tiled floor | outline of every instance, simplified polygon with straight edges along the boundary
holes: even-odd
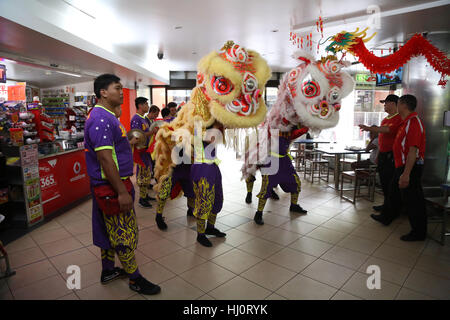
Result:
[[[432,240],[418,243],[406,243],[399,240],[400,236],[410,230],[407,218],[401,218],[388,227],[381,226],[370,219],[372,202],[360,199],[355,206],[339,198],[337,192],[325,185],[303,181],[300,204],[309,211],[307,215],[289,214],[290,196],[279,189],[280,201],[268,200],[264,217],[266,225],[258,226],[252,220],[257,203],[256,195],[260,186],[260,176],[255,184],[252,204],[248,205],[244,202],[246,188],[239,175],[240,162],[235,161],[232,152],[221,152],[225,203],[217,221],[217,226],[228,234],[226,238],[211,238],[214,246],[208,249],[196,243],[195,220],[186,216],[186,202],[184,198],[171,201],[166,206],[165,214],[169,229],[164,232],[158,230],[154,222],[155,210],[136,209],[140,231],[137,258],[141,274],[162,287],[161,295],[145,297],[134,293],[128,287],[126,278],[102,286],[99,281],[101,265],[99,249],[92,245],[91,218],[91,201],[87,201],[7,246],[12,266],[17,274],[9,279],[0,281],[0,299],[255,299],[328,299],[339,300],[362,299],[450,299],[450,244],[441,246]],[[66,286],[68,265],[79,265],[81,270],[81,290],[69,290]],[[367,284],[369,275],[366,271],[369,265],[378,265],[381,271],[381,289],[369,290]],[[437,227],[430,224],[430,233]]]

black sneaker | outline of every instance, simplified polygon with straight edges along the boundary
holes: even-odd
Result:
[[[101,276],[101,282],[102,284],[106,284],[116,279],[124,277],[127,275],[124,269],[117,267],[116,267],[112,270],[103,270]]]
[[[417,236],[417,235],[410,232],[411,233],[402,236],[399,238],[403,241],[409,242],[416,241],[424,241],[426,238],[426,236]]]
[[[264,222],[262,216],[263,213],[260,211],[258,211],[255,213],[254,220],[258,225],[264,225]]]
[[[246,198],[245,197],[245,202],[248,204],[252,203],[252,193],[250,192],[248,192]]]
[[[216,228],[214,226],[210,227],[208,226],[205,231],[205,235],[213,235],[217,237],[225,237],[226,235],[227,234],[220,231]]]
[[[303,209],[300,205],[296,204],[295,205],[291,204],[290,207],[290,211],[293,212],[304,214],[308,213],[307,212],[307,211]]]
[[[212,247],[212,244],[206,236],[205,234],[198,234],[197,239],[197,241],[201,244],[206,247]]]
[[[164,216],[163,218],[161,214],[157,214],[155,220],[157,224],[157,227],[161,230],[165,230],[167,229],[167,225],[164,221]]]
[[[373,210],[378,211],[376,212],[381,212],[383,208],[383,205],[378,205],[380,206],[373,206]]]
[[[380,215],[371,214],[370,217],[376,221],[380,222],[381,223],[386,226],[387,226],[392,222],[390,221],[389,221],[382,216],[384,215],[378,214]]]
[[[277,194],[274,190],[272,190],[271,197],[271,199],[275,200],[279,200],[279,196]]]
[[[129,288],[134,291],[141,294],[148,295],[154,295],[160,293],[161,289],[159,286],[150,282],[140,275],[139,277],[133,280],[130,280],[129,284]]]
[[[154,201],[157,199],[152,197],[148,195],[147,196],[145,199],[148,203],[150,201]]]
[[[187,212],[187,216],[193,216],[191,217],[195,216],[193,214],[193,209],[192,208],[188,208]]]
[[[138,203],[140,207],[145,208],[152,208],[152,206],[146,199],[140,198]]]

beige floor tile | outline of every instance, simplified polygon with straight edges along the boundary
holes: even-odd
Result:
[[[368,289],[367,282],[370,275],[362,273],[357,272],[342,288],[341,290],[352,295],[368,300],[393,300],[398,293],[401,287],[392,283],[381,280],[380,285],[381,285],[381,289]]]
[[[58,272],[49,261],[46,259],[38,262],[32,263],[13,270],[16,271],[16,275],[6,279],[11,290],[16,290],[34,283],[35,282],[45,279],[58,274]]]
[[[213,247],[206,247],[196,242],[196,243],[186,248],[187,249],[200,256],[207,260],[213,259],[213,258],[222,254],[234,248],[224,242],[215,242],[213,243]],[[213,239],[215,238],[210,238]]]
[[[87,200],[77,206],[76,209],[85,213],[90,214],[92,211],[92,199],[88,199],[90,200]]]
[[[260,236],[260,238],[276,243],[283,246],[286,246],[290,244],[301,237],[301,235],[297,233],[287,231],[279,228],[276,228]]]
[[[404,287],[411,289],[415,291],[435,298],[448,300],[450,297],[450,279],[433,275],[433,274],[414,269],[410,274],[405,282]]]
[[[140,247],[150,242],[152,242],[163,239],[162,238],[162,236],[151,230],[147,228],[148,229],[140,230],[139,232],[138,247]]]
[[[235,228],[245,223],[247,223],[251,220],[248,218],[240,215],[234,214],[228,214],[228,215],[221,217],[219,216],[217,220],[218,223],[224,224],[233,228]]]
[[[248,233],[255,236],[259,236],[275,228],[274,227],[268,224],[261,225],[257,225],[253,220],[249,222],[241,225],[236,228],[237,230]]]
[[[436,300],[433,298],[428,296],[403,287],[400,291],[395,299],[398,300]]]
[[[185,208],[183,205],[183,209],[179,208],[172,208],[168,210],[164,210],[166,211],[163,213],[164,218],[165,216],[166,221],[172,221],[186,216],[187,212],[187,205]]]
[[[196,219],[193,217],[184,216],[174,220],[172,221],[174,222],[181,225],[191,228],[191,227],[196,226]]]
[[[14,299],[12,294],[5,279],[1,279],[3,280],[0,280],[0,300],[12,300]]]
[[[80,300],[80,299],[75,293],[71,293],[67,295],[59,298],[56,300]]]
[[[37,247],[37,245],[33,239],[28,235],[26,235],[10,243],[5,247],[7,251],[10,255],[13,253],[27,249]]]
[[[80,220],[84,220],[88,219],[89,220],[84,213],[77,208],[74,208],[68,211],[67,211],[55,218],[56,222],[57,222],[61,225],[64,226],[69,223],[72,222]]]
[[[158,295],[145,296],[146,299],[153,300],[194,300],[206,294],[198,288],[190,284],[181,278],[177,276],[160,284],[161,288],[161,293],[157,294]]]
[[[47,232],[37,233],[32,233],[31,236],[35,242],[39,245],[41,245],[73,237],[65,228],[62,227],[57,229],[51,230]]]
[[[86,233],[80,234],[75,236],[76,239],[80,241],[83,245],[84,246],[89,246],[93,244],[93,236],[92,232],[88,232]]]
[[[305,269],[300,273],[303,275],[336,288],[339,289],[355,272],[355,271],[339,265],[321,259],[317,259],[316,261],[311,264]]]
[[[81,289],[76,291],[77,296],[82,300],[122,300],[127,299],[136,294],[136,292],[130,290],[127,281],[116,280],[104,285],[99,282],[92,285],[86,288]]]
[[[12,269],[14,269],[42,260],[46,259],[45,255],[39,247],[34,247],[27,249],[23,250],[10,254],[9,255],[10,264]]]
[[[175,252],[157,260],[157,262],[173,272],[177,274],[180,274],[201,264],[207,261],[206,260],[190,251],[185,249],[182,249]]]
[[[167,229],[163,231],[158,229],[159,228],[155,225],[149,228],[150,230],[154,231],[157,235],[162,236],[163,236],[171,234],[176,233],[185,229],[185,226],[175,223],[173,219],[172,221],[166,221],[166,223],[168,227]]]
[[[271,292],[256,284],[238,276],[222,285],[208,293],[210,295],[216,299],[221,300],[260,300],[264,299],[269,296]]]
[[[432,256],[436,258],[450,260],[450,242],[448,241],[447,241],[445,246],[443,246],[435,241],[431,240],[426,244],[426,246],[423,252],[423,255]]]
[[[372,255],[376,257],[380,258],[409,267],[412,267],[416,262],[419,254],[405,249],[395,247],[385,244],[381,245]]]
[[[356,212],[351,211],[353,210],[345,210],[345,211],[335,216],[334,218],[340,220],[346,221],[351,223],[360,224],[367,220],[368,219],[368,215],[362,213]]]
[[[301,234],[301,235],[305,235],[317,228],[317,225],[312,224],[300,221],[297,218],[296,220],[292,220],[285,223],[279,226],[279,228],[289,231]]]
[[[303,215],[299,215],[294,218],[298,221],[304,222],[318,226],[324,223],[330,219],[331,218],[327,217],[317,214],[311,213],[310,213]]]
[[[50,258],[51,263],[56,267],[59,272],[65,272],[68,266],[72,265],[76,265],[81,266],[87,264],[89,264],[93,262],[98,261],[98,258],[94,255],[86,248],[83,248],[66,253]]]
[[[59,223],[58,223],[56,219],[53,219],[49,221],[44,221],[44,223],[29,233],[29,235],[32,235],[46,232],[57,229],[64,227]]]
[[[401,235],[408,233],[408,232],[397,234],[399,233],[393,232],[388,238],[385,242],[387,244],[393,246],[411,251],[418,253],[421,253],[424,249],[428,240],[424,241],[410,242],[403,241],[400,239]]]
[[[319,227],[307,234],[308,237],[323,241],[332,244],[336,244],[346,236],[346,233],[344,233],[325,228],[321,227]]]
[[[163,282],[175,277],[177,275],[158,263],[154,261],[145,264],[139,265],[139,270],[142,275],[149,281],[153,283],[160,284]]]
[[[146,301],[146,300],[143,295],[137,294],[136,294],[132,296],[127,299],[128,300],[142,300]]]
[[[441,259],[425,255],[421,255],[416,264],[415,269],[434,274],[438,276],[444,277],[450,279],[450,260]]]
[[[181,249],[182,247],[175,243],[166,239],[163,239],[152,242],[140,247],[139,250],[146,256],[152,259],[158,259],[162,257],[166,256],[176,251]]]
[[[223,268],[218,265],[211,262],[206,262],[185,272],[180,275],[181,278],[195,286],[205,292],[208,292],[216,288],[222,284],[230,280],[236,276],[235,274]]]
[[[137,216],[137,223],[139,227],[140,230],[143,229],[151,227],[153,227],[156,225],[155,216],[155,215],[146,213],[145,216],[140,216],[142,217]]]
[[[215,300],[214,298],[206,294],[197,299],[198,300]]]
[[[40,245],[41,248],[48,258],[53,257],[62,254],[66,252],[75,250],[83,247],[83,244],[74,237],[70,237],[72,238],[67,238],[62,241],[57,241]]]
[[[12,291],[14,298],[18,300],[51,300],[59,298],[67,295],[73,291],[67,289],[66,283],[61,276],[62,275],[57,274],[48,278],[35,282],[27,286]]]
[[[265,259],[271,255],[281,250],[283,247],[273,242],[258,238],[251,240],[244,244],[243,244],[237,248],[241,250],[258,257],[262,259]]]
[[[67,231],[73,235],[77,235],[82,234],[88,232],[92,232],[92,222],[89,218],[85,218],[76,221],[65,223],[64,227]]]
[[[359,237],[358,236],[348,235],[348,236],[344,238],[344,239],[337,243],[337,246],[345,248],[362,253],[371,255],[382,243],[383,242],[375,241]]]
[[[322,259],[344,266],[353,270],[358,270],[363,263],[367,260],[369,256],[355,251],[340,247],[335,246],[326,252],[321,258]]]
[[[80,282],[81,290],[86,288],[94,284],[99,284],[100,282],[101,273],[102,269],[102,266],[100,261],[96,261],[91,263],[80,266],[80,271],[81,277]],[[65,281],[71,274],[72,273],[66,273],[66,270],[64,270],[59,272]]]
[[[233,249],[211,260],[213,262],[235,273],[235,274],[239,274],[243,272],[251,267],[257,263],[261,261],[261,259],[253,255],[251,255],[243,251],[237,249]]]
[[[332,298],[331,300],[362,300],[362,299],[349,294],[343,291],[338,291]]]
[[[359,272],[366,273],[368,266],[374,265],[380,267],[381,279],[398,285],[403,286],[403,285],[411,270],[411,268],[382,259],[374,257],[370,257],[359,269]]]
[[[287,300],[286,298],[274,293],[272,294],[265,299],[266,300]]]
[[[279,289],[276,293],[290,300],[329,300],[337,291],[337,289],[309,278],[302,275],[298,275],[293,279],[291,280]]]
[[[285,248],[266,259],[269,261],[280,266],[295,272],[300,272],[317,259],[316,257],[306,254],[290,248]]]
[[[311,238],[305,236],[299,239],[293,243],[288,247],[305,253],[316,257],[320,257],[322,255],[332,247],[333,246],[329,243]]]
[[[191,246],[196,243],[197,236],[197,232],[190,229],[185,229],[175,233],[167,235],[163,235],[166,239],[170,240],[178,244],[183,247],[186,247]]]
[[[277,214],[264,213],[263,217],[265,225],[266,224],[271,225],[275,227],[278,227],[283,224],[291,220],[287,217],[276,215]]]
[[[227,235],[224,240],[223,240],[225,244],[235,247],[236,247],[250,240],[255,238],[255,235],[239,230],[235,229],[234,229],[227,231]]]
[[[368,239],[374,241],[380,241],[382,242],[386,240],[393,231],[392,229],[380,229],[376,230],[373,228],[366,227],[362,226],[358,226],[351,234],[357,236]]]
[[[344,233],[349,233],[355,229],[359,225],[341,220],[335,219],[331,219],[321,225],[321,227],[323,227],[336,231]]]
[[[267,261],[262,261],[245,272],[240,275],[240,276],[249,280],[271,291],[275,291],[296,275],[296,273],[287,269]]]

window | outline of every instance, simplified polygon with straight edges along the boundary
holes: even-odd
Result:
[[[171,102],[175,102],[178,104],[182,102],[183,102],[187,103],[190,99],[191,93],[192,90],[181,90],[169,89],[167,92],[168,97],[167,98],[168,103]]]
[[[265,92],[266,96],[265,98],[267,107],[269,109],[272,107],[276,100],[277,99],[278,89],[277,87],[267,87]]]

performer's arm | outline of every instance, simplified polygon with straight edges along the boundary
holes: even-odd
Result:
[[[369,126],[363,125],[359,125],[360,129],[364,131],[367,131],[377,133],[383,133],[385,134],[390,132],[390,128],[387,126],[367,127]]]
[[[133,207],[133,201],[131,196],[128,192],[120,176],[115,163],[112,157],[112,149],[104,149],[96,152],[97,156],[106,178],[118,194],[118,199],[121,211],[124,212],[129,212]]]

